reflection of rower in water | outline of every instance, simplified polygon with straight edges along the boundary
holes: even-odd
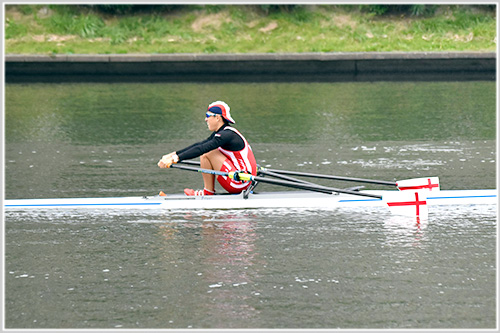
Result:
[[[255,175],[257,174],[257,164],[252,149],[246,140],[240,132],[230,125],[235,123],[230,114],[230,109],[228,105],[221,101],[217,101],[210,104],[206,113],[206,120],[209,130],[213,132],[206,140],[199,142],[180,150],[163,156],[157,165],[161,168],[169,168],[173,163],[194,158],[199,156],[201,168],[225,172],[241,171]],[[203,173],[204,189],[202,190],[185,189],[184,193],[189,196],[211,195],[215,194],[215,175]],[[218,181],[224,189],[230,193],[240,193],[250,186],[251,182],[237,181],[225,176],[217,176]]]
[[[216,320],[216,327],[220,327],[237,317],[243,323],[255,320],[259,312],[255,307],[254,293],[262,291],[257,282],[261,276],[260,270],[266,267],[266,260],[259,255],[257,242],[258,236],[256,229],[259,218],[250,214],[242,213],[218,215],[217,220],[213,220],[213,215],[209,216],[203,223],[199,251],[204,254],[204,263],[203,279],[208,285],[206,297],[206,307],[207,315]]]
[[[218,215],[215,220],[213,214],[204,215],[193,215],[189,213],[176,216],[175,223],[171,221],[172,214],[168,216],[168,222],[159,225],[159,231],[165,240],[162,246],[165,276],[169,284],[176,280],[181,282],[175,282],[177,286],[189,288],[185,292],[181,293],[169,288],[168,297],[173,305],[178,302],[184,307],[188,304],[196,303],[199,310],[203,312],[213,326],[222,326],[236,317],[242,320],[253,320],[259,311],[254,308],[254,295],[261,290],[255,280],[261,277],[260,269],[266,266],[267,262],[259,254],[256,242],[258,238],[256,227],[259,221],[259,216],[248,213],[238,212]],[[183,315],[180,311],[181,307],[174,307],[173,312]],[[173,281],[170,276],[177,276]],[[185,268],[179,270],[178,265]],[[178,301],[175,297],[182,297]],[[194,292],[200,290],[204,293]],[[185,220],[179,223],[179,219]]]

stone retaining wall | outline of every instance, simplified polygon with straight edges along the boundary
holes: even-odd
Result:
[[[198,82],[249,82],[332,81],[415,81],[428,80],[433,81],[496,80],[496,52],[429,52],[397,53],[364,52],[362,53],[303,53],[281,54],[186,54],[106,55],[5,55],[5,77],[7,83],[24,82]]]

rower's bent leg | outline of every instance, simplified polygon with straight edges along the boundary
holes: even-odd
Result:
[[[221,170],[223,164],[227,157],[218,150],[219,149],[215,149],[211,151],[200,156],[200,167],[205,169],[209,169],[218,171]],[[208,174],[203,172],[204,187],[208,190],[214,192],[215,190],[215,175]]]

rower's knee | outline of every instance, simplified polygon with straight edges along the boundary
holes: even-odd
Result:
[[[200,166],[206,168],[211,168],[211,161],[209,155],[208,157],[208,153],[206,153],[200,156]]]
[[[212,150],[200,156],[200,160],[202,159],[206,161],[212,161],[218,158],[219,153],[220,154],[223,155],[217,150]]]
[[[200,164],[203,168],[207,168],[215,170],[219,170],[226,159],[226,156],[216,149],[215,149],[200,156]]]

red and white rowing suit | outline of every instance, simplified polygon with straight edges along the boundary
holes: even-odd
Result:
[[[180,161],[194,158],[217,148],[226,158],[220,171],[224,172],[241,171],[255,175],[257,174],[257,164],[252,149],[243,135],[233,127],[228,125],[224,125],[217,131],[213,133],[205,140],[194,144],[181,150],[177,151],[177,155]],[[246,182],[236,181],[228,177],[221,176],[217,176],[218,181],[224,189],[230,193],[239,193],[246,189],[252,183]]]
[[[239,136],[240,136],[244,143],[244,148],[238,151],[232,151],[219,147],[218,150],[227,157],[221,169],[222,172],[242,171],[253,175],[257,175],[257,164],[252,150],[247,141],[241,133],[233,127],[227,126],[226,130],[234,131]],[[230,193],[239,193],[245,189],[250,185],[250,182],[246,182],[236,181],[228,177],[222,176],[218,176],[217,179],[223,188]]]

